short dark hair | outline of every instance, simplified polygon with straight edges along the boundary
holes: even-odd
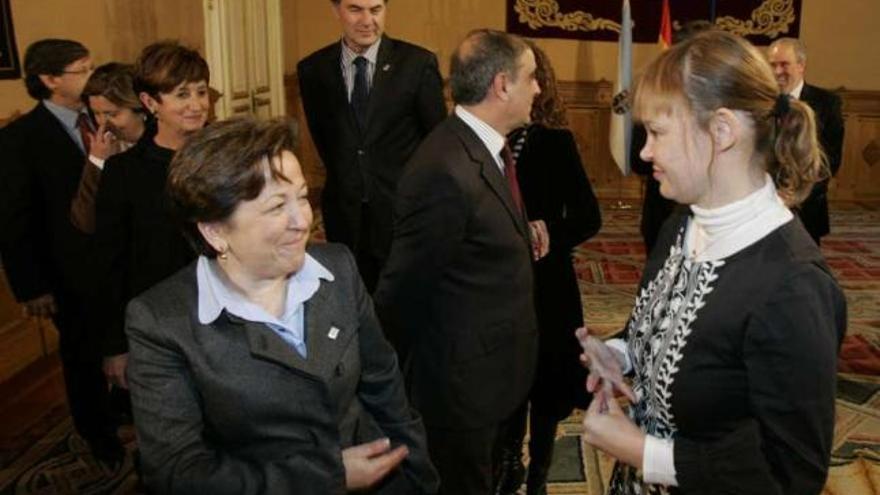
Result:
[[[127,64],[112,62],[97,67],[90,77],[82,93],[83,100],[88,103],[87,98],[93,96],[102,96],[113,104],[139,112],[143,111],[142,104],[133,89],[134,66]]]
[[[449,82],[453,99],[457,104],[472,105],[483,101],[496,75],[506,71],[513,77],[517,77],[517,63],[520,56],[529,48],[522,39],[517,36],[500,31],[488,29],[478,29],[470,32],[451,57]]]
[[[50,75],[57,76],[62,74],[67,66],[81,59],[90,56],[87,48],[79,42],[65,39],[44,39],[35,42],[27,47],[24,59],[25,83],[28,93],[33,99],[42,100],[51,97],[52,93],[50,89],[43,84],[39,77],[41,75]]]
[[[331,0],[331,3],[338,5],[341,1],[342,0]],[[387,5],[390,1],[391,0],[384,0],[383,3]]]
[[[157,100],[161,100],[160,93],[168,93],[182,83],[204,81],[208,84],[210,75],[208,64],[196,50],[182,46],[178,41],[162,41],[147,46],[142,51],[135,65],[134,89],[136,93],[145,92]]]
[[[208,257],[215,257],[218,253],[202,236],[197,227],[197,223],[207,223],[227,220],[241,202],[255,199],[265,186],[264,160],[268,158],[271,177],[280,180],[287,180],[271,157],[280,156],[283,151],[293,152],[296,137],[292,125],[286,120],[261,120],[251,117],[242,117],[214,123],[190,137],[181,149],[177,151],[169,167],[168,190],[174,212],[182,225],[184,234],[197,252]]]

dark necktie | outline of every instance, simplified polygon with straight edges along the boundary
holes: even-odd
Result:
[[[521,213],[525,213],[518,181],[515,161],[512,155],[511,150],[507,144],[505,144],[500,153],[505,166],[504,172],[515,204]]]
[[[351,105],[360,130],[365,128],[368,99],[369,95],[369,86],[367,76],[367,72],[368,60],[360,55],[354,59],[355,75],[351,98]]]
[[[84,113],[79,113],[77,118],[76,125],[82,140],[84,152],[88,156],[90,152],[90,137],[93,132],[89,122],[88,116]]]

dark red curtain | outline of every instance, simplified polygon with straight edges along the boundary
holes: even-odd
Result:
[[[560,38],[586,40],[616,41],[618,37],[622,0],[507,0],[507,31],[521,35],[536,38]],[[674,28],[693,20],[710,20],[714,7],[715,23],[721,28],[744,36],[755,44],[764,45],[779,37],[799,37],[799,32],[802,0],[713,0],[669,0],[672,20]],[[630,0],[633,23],[633,42],[656,43],[659,35],[662,0]]]

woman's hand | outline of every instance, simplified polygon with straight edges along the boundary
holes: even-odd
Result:
[[[103,358],[103,363],[102,368],[106,378],[110,384],[120,387],[124,389],[128,389],[127,379],[125,375],[128,361],[128,353],[121,354]]]
[[[533,260],[537,261],[547,255],[549,251],[550,245],[549,233],[546,224],[543,220],[535,220],[528,223],[530,229],[532,244],[532,250]]]
[[[47,293],[22,303],[25,316],[29,317],[50,318],[57,312],[57,308],[54,297],[51,293]]]
[[[645,435],[623,411],[617,401],[610,395],[600,388],[594,395],[583,421],[584,433],[583,437],[586,442],[621,461],[638,469],[642,469]]]
[[[106,128],[106,123],[100,125],[96,132],[88,135],[90,154],[95,157],[104,160],[120,151],[118,141],[115,135]]]
[[[585,327],[577,328],[575,332],[583,350],[579,360],[590,370],[586,385],[588,392],[595,393],[600,390],[610,397],[614,395],[612,391],[616,390],[624,395],[632,403],[637,402],[637,397],[628,384],[624,381],[621,363],[616,353],[602,341],[591,335]]]
[[[384,438],[367,443],[350,447],[343,450],[342,455],[346,478],[346,489],[351,490],[356,490],[368,488],[384,478],[387,474],[401,463],[409,454],[407,446],[400,446],[391,451],[389,438]]]

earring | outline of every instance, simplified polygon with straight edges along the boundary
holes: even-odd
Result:
[[[223,247],[222,249],[218,251],[218,257],[223,260],[229,259],[228,258],[228,247]]]

